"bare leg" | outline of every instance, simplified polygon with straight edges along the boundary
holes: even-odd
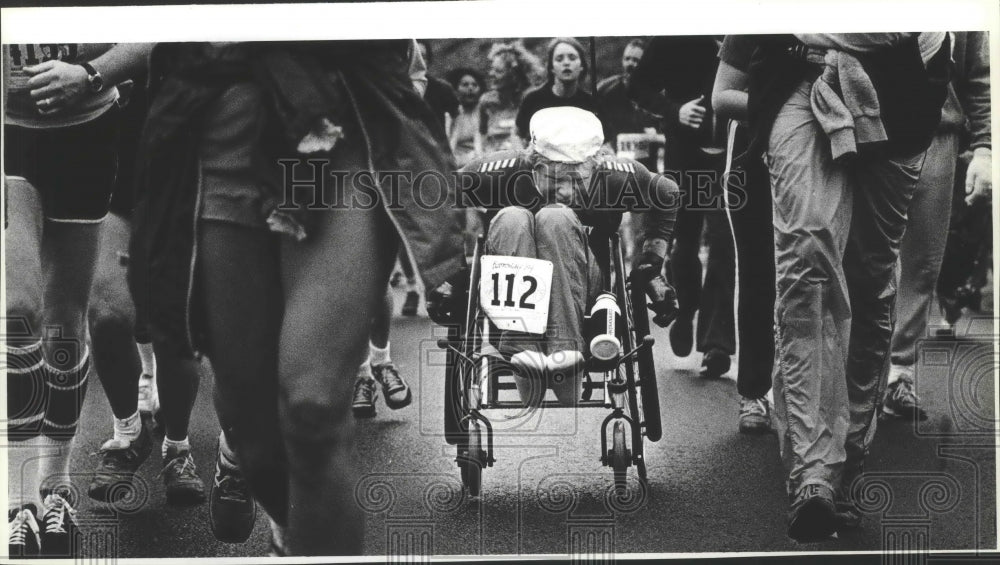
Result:
[[[204,299],[208,305],[209,354],[216,379],[216,409],[227,438],[238,457],[240,468],[254,496],[272,518],[282,525],[287,521],[287,472],[278,424],[277,401],[277,350],[282,311],[280,282],[278,278],[277,246],[273,234],[222,222],[202,222],[200,276]],[[170,370],[163,367],[158,373],[165,374]]]
[[[367,347],[368,332],[345,331],[345,328],[367,327],[383,299],[396,248],[396,235],[382,210],[365,211],[357,209],[322,213],[316,231],[305,243],[286,242],[282,250],[282,269],[286,306],[280,349],[281,394],[280,399],[281,422],[289,459],[290,481],[290,509],[287,543],[292,554],[303,555],[359,554],[363,537],[363,517],[354,499],[355,478],[353,466],[349,463],[353,420],[350,416],[351,386]]]

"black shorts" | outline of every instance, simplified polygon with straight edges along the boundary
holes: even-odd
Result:
[[[27,128],[13,125],[4,125],[6,177],[22,177],[40,192],[45,218],[54,221],[80,223],[98,223],[107,214],[111,195],[116,183],[120,109],[116,103],[98,118],[86,123],[67,127],[48,129]]]
[[[119,84],[119,90],[124,94],[120,121],[120,133],[118,147],[118,171],[117,180],[110,204],[110,212],[127,219],[131,219],[136,194],[135,177],[136,158],[141,138],[141,133],[148,110],[148,103],[145,87],[142,80],[136,80],[128,92],[127,101],[123,89]]]

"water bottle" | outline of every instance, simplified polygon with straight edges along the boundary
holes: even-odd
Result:
[[[620,341],[617,336],[617,328],[622,322],[620,309],[615,296],[611,293],[605,292],[598,296],[591,310],[587,335],[592,336],[589,345],[589,350],[594,368],[598,370],[610,370],[616,366],[622,353]]]

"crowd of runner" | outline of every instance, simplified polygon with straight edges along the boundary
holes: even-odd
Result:
[[[237,544],[250,538],[259,506],[271,524],[273,555],[359,554],[364,522],[353,496],[352,419],[375,417],[378,397],[394,411],[412,403],[413,392],[389,353],[395,286],[404,286],[403,316],[418,314],[421,286],[440,312],[453,276],[464,268],[471,241],[485,230],[491,252],[553,261],[550,344],[525,346],[509,335],[499,349],[519,371],[518,388],[527,403],[540,372],[565,405],[580,397],[578,375],[587,354],[582,320],[595,299],[595,268],[585,242],[592,218],[580,212],[580,189],[602,168],[641,179],[643,201],[669,203],[626,215],[621,227],[634,269],[664,275],[677,294],[650,306],[669,327],[669,346],[678,358],[699,351],[705,379],[729,374],[736,359],[740,433],[776,433],[787,474],[790,537],[818,541],[861,522],[849,488],[860,475],[879,418],[927,418],[914,384],[917,344],[939,304],[948,334],[964,312],[980,311],[992,264],[990,94],[986,33],[918,33],[658,37],[629,41],[620,52],[621,73],[597,78],[592,47],[572,37],[555,38],[537,54],[518,41],[492,43],[485,57],[435,75],[432,41],[4,45],[6,334],[9,553],[13,557],[70,556],[81,496],[111,504],[128,495],[134,477],[159,442],[168,505],[210,504],[210,527],[218,540]],[[396,175],[392,194],[374,189],[393,205],[314,209],[303,191],[329,170],[340,174],[343,202],[362,194],[363,177],[385,171],[515,173],[524,169],[543,201],[534,207],[506,201],[493,209],[420,206],[411,177]],[[97,375],[115,418],[85,493],[73,489],[69,464],[90,374]],[[202,484],[187,435],[202,374],[210,364],[220,427],[213,485]],[[323,159],[327,169],[309,168],[306,159]]]

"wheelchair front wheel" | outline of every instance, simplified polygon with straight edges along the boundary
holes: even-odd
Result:
[[[626,487],[627,470],[630,462],[630,456],[626,445],[625,428],[624,422],[620,421],[614,422],[613,431],[612,458],[612,466],[614,474],[614,478],[615,488],[623,491]]]

